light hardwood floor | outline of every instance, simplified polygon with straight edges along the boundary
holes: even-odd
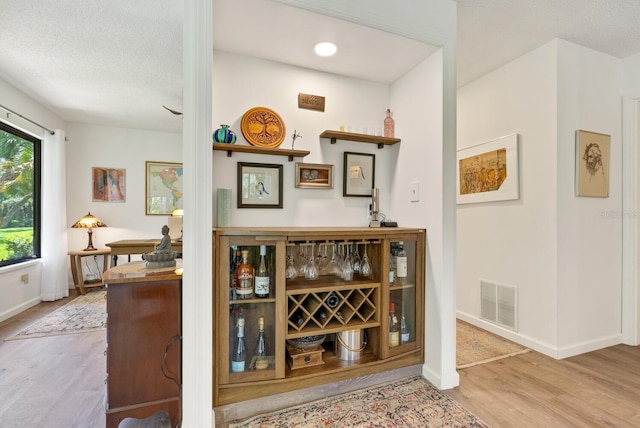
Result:
[[[513,357],[460,370],[460,386],[445,392],[493,427],[640,427],[640,347],[617,346],[558,361],[535,352],[531,352]],[[55,302],[42,303],[0,324],[0,427],[5,428],[96,428],[105,426],[104,401],[106,369],[105,360],[105,331],[11,341],[5,339],[76,296],[74,290],[69,298]]]

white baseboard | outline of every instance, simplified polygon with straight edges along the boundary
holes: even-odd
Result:
[[[40,303],[40,297],[37,297],[22,303],[1,313],[0,314],[0,322],[4,321]]]

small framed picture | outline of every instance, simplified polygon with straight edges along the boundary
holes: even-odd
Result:
[[[576,130],[576,195],[586,197],[599,197],[604,198],[608,197],[609,182],[610,135],[597,133],[583,130]]]
[[[145,186],[145,215],[171,215],[174,209],[183,207],[182,194],[183,196],[183,167],[182,163],[175,163],[146,161]]]
[[[93,201],[98,202],[125,202],[126,189],[125,176],[125,169],[96,167],[92,167],[92,189]]]
[[[238,162],[237,167],[237,208],[283,208],[283,165],[277,164],[245,163],[243,162]]]
[[[371,197],[375,182],[375,154],[344,152],[343,179],[343,196],[354,196]]]
[[[333,165],[304,163],[296,163],[295,188],[302,188],[325,189],[333,189]]]

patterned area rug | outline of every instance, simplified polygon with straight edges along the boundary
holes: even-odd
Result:
[[[335,396],[287,409],[253,417],[239,423],[230,423],[229,428],[268,427],[324,428],[369,427],[473,427],[489,427],[487,425],[465,409],[458,403],[434,387],[420,376],[415,376],[353,392]]]
[[[457,351],[456,364],[458,369],[465,368],[528,352],[531,350],[529,349],[460,320],[457,320]]]
[[[37,321],[33,324],[11,337],[4,340],[12,340],[32,338],[88,332],[100,330],[106,328],[106,290],[102,289],[101,290],[89,291],[86,295],[81,295]]]

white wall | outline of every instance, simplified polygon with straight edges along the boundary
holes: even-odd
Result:
[[[29,262],[29,263],[0,268],[0,322],[40,302],[41,266],[40,262]],[[50,129],[61,129],[65,131],[66,125],[65,121],[42,106],[38,102],[0,78],[0,104]],[[1,120],[39,137],[43,138],[44,131],[38,127],[24,120],[17,116],[0,109]],[[24,274],[29,274],[29,281],[26,285],[19,278]],[[45,216],[49,207],[42,207]]]
[[[93,229],[93,245],[98,248],[106,248],[104,244],[123,239],[154,238],[161,239],[161,227],[168,222],[168,216],[145,215],[145,161],[172,162],[182,162],[182,134],[72,123],[67,129],[67,213],[69,226],[89,211],[108,226],[104,228]],[[125,172],[126,189],[125,202],[92,202],[92,167],[124,168]],[[68,229],[68,249],[81,249],[86,247],[88,238],[86,229]],[[132,256],[132,260],[137,260],[141,256]]]
[[[610,345],[620,339],[621,295],[621,220],[604,216],[602,212],[621,212],[620,82],[619,63],[609,56],[556,39],[460,89],[458,125],[459,149],[481,143],[515,132],[519,133],[520,165],[520,200],[458,206],[458,306],[459,316],[549,355],[560,358]],[[611,134],[610,198],[578,198],[574,196],[575,132],[578,128]],[[519,332],[514,333],[480,321],[479,287],[480,278],[518,287]]]
[[[338,130],[341,125],[354,128],[382,128],[385,112],[389,105],[390,86],[385,85],[218,51],[214,51],[213,122],[216,129],[221,124],[228,124],[237,135],[237,144],[248,144],[242,135],[240,125],[243,114],[251,108],[259,106],[270,108],[280,115],[286,127],[286,137],[280,147],[290,149],[294,130],[303,136],[295,141],[295,149],[311,151],[308,156],[289,162],[287,157],[236,153],[229,159],[224,151],[213,151],[215,188],[232,188],[231,226],[368,226],[368,207],[371,198],[342,196],[343,170],[343,152],[353,152],[375,154],[375,186],[381,189],[381,211],[390,212],[390,185],[398,149],[378,149],[376,145],[339,141],[333,145],[327,140],[318,137],[325,130]],[[252,162],[284,165],[283,209],[237,209],[237,162]],[[334,189],[295,189],[295,162],[334,164]],[[324,96],[326,101],[324,112],[297,108],[297,97],[299,92]],[[214,193],[214,208],[217,197]]]
[[[616,58],[560,40],[558,44],[559,71],[558,76],[558,148],[558,196],[558,355],[562,357],[606,346],[620,342],[621,326],[622,195],[621,86],[621,63]],[[609,176],[609,198],[574,197],[575,133],[578,129],[587,130],[611,135],[611,146]]]

